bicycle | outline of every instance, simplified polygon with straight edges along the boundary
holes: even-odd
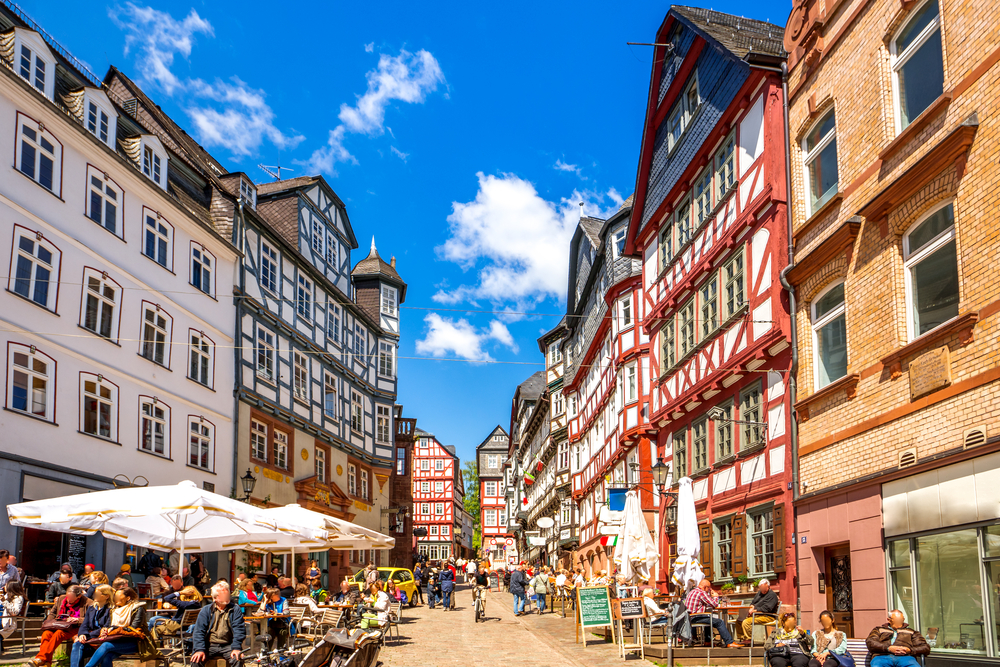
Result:
[[[483,586],[477,586],[475,592],[475,600],[474,604],[475,610],[475,622],[486,621],[485,605],[486,601],[487,588]]]

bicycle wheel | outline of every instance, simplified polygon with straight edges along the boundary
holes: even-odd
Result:
[[[477,600],[475,608],[475,622],[479,623],[482,616],[482,607],[481,603]]]

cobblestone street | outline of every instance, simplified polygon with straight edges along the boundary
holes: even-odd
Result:
[[[447,612],[423,606],[405,610],[400,628],[402,640],[398,644],[390,641],[379,656],[386,667],[411,667],[436,665],[490,666],[511,666],[552,667],[565,665],[595,667],[619,666],[623,664],[615,646],[591,635],[588,647],[576,643],[572,614],[568,611],[564,620],[558,612],[514,617],[512,596],[506,593],[490,592],[487,604],[487,622],[475,623],[471,591],[465,584],[458,586],[455,610]],[[640,663],[638,656],[629,656],[628,663]]]

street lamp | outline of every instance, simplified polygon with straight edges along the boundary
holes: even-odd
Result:
[[[657,485],[662,487],[666,485],[667,480],[670,470],[670,468],[663,462],[662,457],[658,457],[657,463],[652,466],[653,479]]]
[[[257,478],[253,476],[249,467],[246,474],[240,478],[244,495],[243,502],[249,502],[251,496],[257,480]]]

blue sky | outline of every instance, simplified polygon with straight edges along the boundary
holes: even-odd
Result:
[[[468,459],[497,423],[507,428],[515,385],[543,366],[535,338],[558,323],[565,301],[568,241],[583,206],[587,214],[605,218],[633,191],[652,49],[625,43],[651,41],[669,6],[665,3],[533,2],[495,3],[278,3],[255,0],[92,4],[20,0],[22,8],[101,78],[112,63],[137,80],[157,103],[231,170],[244,170],[260,183],[271,179],[256,164],[291,166],[289,175],[322,172],[346,204],[360,244],[352,259],[365,257],[373,233],[382,257],[397,256],[397,267],[409,286],[403,310],[399,400],[406,414]],[[791,2],[769,0],[755,3],[751,17],[784,24]],[[742,15],[746,3],[714,0],[711,8]]]

